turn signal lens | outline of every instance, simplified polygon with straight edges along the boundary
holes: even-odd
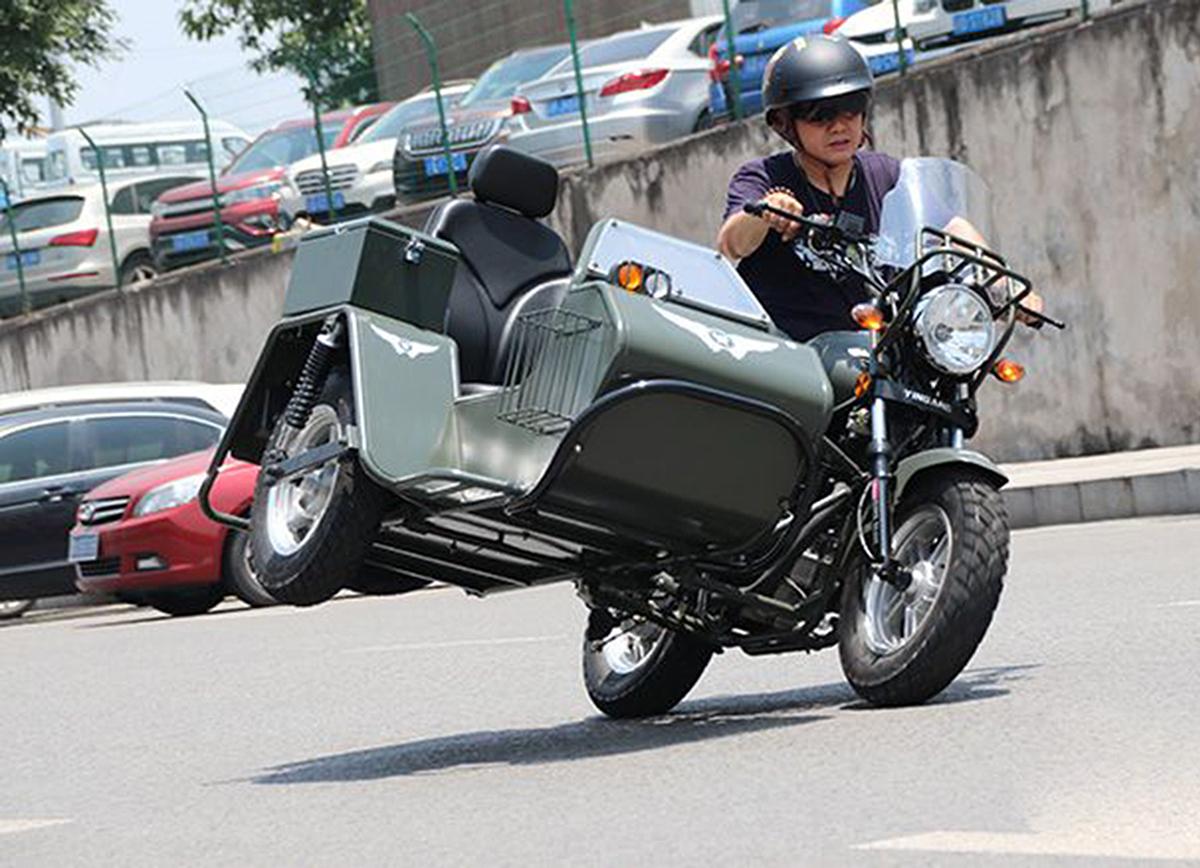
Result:
[[[642,287],[644,275],[642,266],[633,262],[627,262],[620,265],[617,270],[617,282],[620,287],[630,292],[636,292]]]
[[[1025,368],[1020,364],[1012,360],[1004,358],[996,362],[993,369],[995,376],[1003,382],[1012,384],[1020,381],[1025,376]]]
[[[885,320],[883,312],[874,305],[867,303],[860,303],[852,308],[851,315],[855,322],[861,327],[870,331],[880,331],[884,328]]]
[[[864,371],[857,376],[854,388],[854,393],[856,398],[861,398],[868,392],[871,382],[871,377],[868,372]]]

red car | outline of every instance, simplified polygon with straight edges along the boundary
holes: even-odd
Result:
[[[129,601],[147,604],[170,615],[192,615],[208,611],[231,592],[253,607],[275,603],[254,578],[246,557],[245,536],[212,522],[201,513],[196,494],[213,453],[206,451],[184,456],[121,476],[90,491],[78,508],[70,546],[77,570],[76,585],[80,591],[112,594]],[[213,491],[213,505],[225,512],[242,515],[249,511],[259,466],[231,460],[222,472]]]
[[[287,228],[289,218],[280,212],[279,202],[288,191],[285,166],[317,152],[318,148],[312,118],[287,121],[261,134],[218,176],[217,187],[221,202],[221,219],[225,248],[233,252],[269,243],[276,231]],[[212,186],[207,180],[174,188],[159,196],[152,207],[150,234],[154,259],[160,270],[184,266],[219,256],[212,204]],[[352,142],[395,103],[386,102],[326,113],[321,118],[325,148],[332,150]]]

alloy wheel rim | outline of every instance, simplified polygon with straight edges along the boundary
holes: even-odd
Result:
[[[590,652],[599,655],[604,668],[613,673],[624,676],[632,674],[645,666],[665,637],[667,629],[648,621],[628,619],[615,628],[605,637],[596,643],[597,649]]]
[[[274,482],[268,493],[266,526],[270,543],[277,555],[290,556],[306,545],[328,512],[341,470],[338,459],[334,458],[321,465]],[[283,450],[287,458],[342,439],[342,428],[335,411],[328,404],[314,408],[306,427],[287,440]]]
[[[903,592],[874,573],[864,582],[861,616],[866,645],[878,655],[894,654],[906,647],[928,619],[938,601],[948,573],[953,552],[953,533],[949,518],[942,508],[931,504],[922,507],[908,517],[895,533],[893,545],[893,557],[898,565],[910,571],[912,579]]]

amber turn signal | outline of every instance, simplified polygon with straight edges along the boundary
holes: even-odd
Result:
[[[996,362],[993,368],[993,372],[997,378],[1006,383],[1017,383],[1025,376],[1025,367],[1011,359],[1003,358]]]
[[[864,371],[858,374],[854,388],[854,393],[856,398],[861,398],[868,392],[871,382],[871,377],[868,372]]]
[[[861,303],[854,306],[851,311],[851,316],[859,326],[870,331],[880,331],[884,328],[885,320],[883,312],[874,305],[867,303]]]
[[[639,264],[632,262],[627,262],[620,265],[617,271],[617,282],[620,287],[630,292],[635,292],[639,291],[643,283],[643,269]]]

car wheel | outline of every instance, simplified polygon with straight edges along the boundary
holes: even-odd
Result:
[[[154,592],[145,594],[145,600],[148,605],[161,612],[176,617],[199,615],[209,611],[222,601],[225,595],[225,588],[220,584],[209,586],[171,591]]]
[[[19,618],[27,611],[31,608],[35,601],[32,599],[18,599],[16,600],[0,600],[0,620],[10,620]]]
[[[151,256],[145,252],[137,252],[130,256],[121,267],[119,279],[119,286],[124,287],[152,280],[159,274],[158,270]]]

